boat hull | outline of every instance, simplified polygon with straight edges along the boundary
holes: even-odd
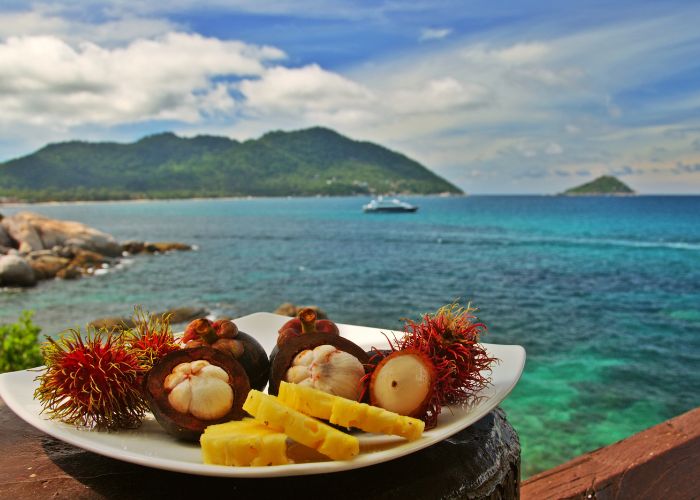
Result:
[[[405,208],[403,207],[381,207],[379,208],[363,208],[364,212],[369,213],[412,213],[417,211],[418,207]]]

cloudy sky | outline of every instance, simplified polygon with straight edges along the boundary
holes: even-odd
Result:
[[[48,143],[71,139],[133,141],[144,135],[170,130],[186,137],[204,133],[244,139],[257,137],[269,130],[291,130],[317,125],[329,126],[352,138],[374,141],[411,156],[470,193],[553,193],[603,174],[615,174],[641,193],[699,193],[700,183],[700,5],[696,2],[646,2],[639,0],[564,2],[538,1],[385,1],[301,0],[257,1],[233,0],[151,2],[72,0],[30,3],[4,0],[0,9],[0,161],[26,154]]]

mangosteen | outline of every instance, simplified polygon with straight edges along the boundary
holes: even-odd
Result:
[[[207,426],[242,419],[245,415],[242,406],[250,389],[249,379],[242,365],[231,356],[210,347],[203,346],[175,351],[162,358],[148,373],[144,381],[145,398],[153,414],[166,431],[178,438],[189,441],[196,441]]]
[[[299,311],[297,317],[290,319],[279,329],[278,333],[277,346],[282,345],[287,339],[311,333],[323,333],[333,335],[339,335],[339,329],[335,323],[327,319],[318,319],[317,311],[311,308],[304,308]]]
[[[361,392],[361,380],[365,373],[364,365],[369,362],[369,358],[363,349],[351,341],[338,335],[331,335],[324,333],[308,333],[286,339],[281,346],[276,347],[271,355],[270,379],[268,389],[270,394],[276,395],[281,381],[285,381],[313,387],[332,394],[355,400],[359,399]]]
[[[270,363],[266,352],[262,346],[253,336],[240,330],[235,340],[241,343],[243,347],[242,352],[236,359],[244,368],[249,377],[250,383],[252,388],[262,391],[268,381],[270,367]]]
[[[258,390],[262,390],[267,382],[269,373],[269,360],[263,346],[252,336],[239,330],[233,322],[227,319],[223,319],[212,322],[204,317],[193,321],[187,326],[182,340],[187,347],[210,346],[235,358],[244,368],[249,378],[251,387]]]

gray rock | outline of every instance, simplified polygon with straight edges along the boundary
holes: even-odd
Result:
[[[74,280],[79,278],[83,275],[80,269],[73,267],[69,266],[65,267],[56,273],[56,278],[67,280]]]
[[[300,305],[296,305],[292,303],[287,302],[280,305],[274,312],[276,314],[293,317],[296,317],[299,311],[305,308],[310,308],[316,311],[317,317],[319,319],[328,319],[327,314],[321,309],[317,306],[313,305],[308,306]]]
[[[171,324],[179,324],[188,322],[198,318],[206,317],[209,313],[207,309],[200,307],[178,307],[180,308],[169,309],[169,310],[159,314],[160,315],[168,315]]]
[[[28,262],[21,257],[14,255],[5,255],[0,257],[0,286],[16,286],[23,287],[34,286],[37,280],[34,271]]]
[[[57,220],[51,219],[39,214],[28,212],[20,212],[4,218],[0,223],[10,237],[19,243],[19,251],[27,253],[38,250],[51,249],[56,246],[75,246],[93,252],[112,257],[121,255],[121,245],[109,234],[102,232],[78,222]]]
[[[30,255],[28,262],[34,271],[36,278],[41,280],[54,278],[58,272],[65,268],[70,263],[69,259],[54,255],[47,251],[42,251],[38,252],[35,252]]]
[[[132,254],[137,254],[143,252],[145,244],[143,241],[130,240],[123,242],[122,247],[123,251]]]
[[[14,242],[2,225],[1,223],[0,226],[0,246],[4,247],[8,247],[10,248],[14,247]]]
[[[0,223],[8,236],[18,243],[18,249],[20,253],[28,253],[32,251],[44,249],[44,245],[35,228],[21,217],[17,217],[23,213],[19,213],[12,216],[5,217]]]

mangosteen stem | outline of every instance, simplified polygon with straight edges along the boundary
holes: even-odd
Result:
[[[314,333],[316,330],[315,325],[317,317],[316,311],[310,308],[304,308],[299,312],[298,316],[302,324],[302,334],[310,333]]]

